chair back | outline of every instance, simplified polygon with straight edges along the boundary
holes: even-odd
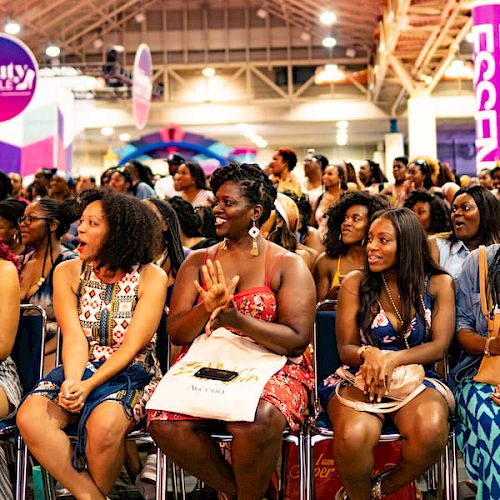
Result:
[[[319,411],[319,402],[318,387],[319,383],[341,366],[341,362],[337,347],[335,329],[336,313],[332,306],[337,302],[332,300],[328,299],[320,302],[316,305],[316,311],[313,335],[313,348],[314,352],[313,359],[313,364],[315,375],[315,388],[314,392],[315,406],[316,410]]]
[[[19,324],[11,356],[16,365],[20,380],[25,394],[33,389],[37,383],[43,376],[46,319],[47,319],[45,311],[42,307],[31,304],[22,304],[20,307],[20,315]]]

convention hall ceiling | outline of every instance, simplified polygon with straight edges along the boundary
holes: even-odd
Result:
[[[471,47],[464,41],[471,28],[470,1],[456,0],[120,0],[0,0],[0,25],[11,18],[20,23],[23,29],[18,36],[32,48],[42,66],[46,64],[72,66],[87,74],[98,76],[111,46],[123,46],[120,61],[124,68],[131,68],[138,44],[145,41],[152,50],[155,82],[163,88],[163,101],[182,105],[187,98],[186,89],[203,68],[209,66],[245,91],[236,98],[228,93],[227,102],[235,99],[252,103],[292,103],[326,99],[359,99],[373,103],[387,116],[399,116],[405,111],[406,98],[417,91],[432,94],[452,94],[471,90],[471,80],[456,81],[443,78],[446,70],[455,59],[471,62]],[[337,80],[324,85],[317,85],[317,72],[326,65],[336,65]],[[44,52],[49,43],[61,46],[61,56],[55,60],[48,60]],[[120,95],[119,90],[106,88],[101,96],[111,100],[129,97],[127,93]],[[320,15],[327,11],[335,12],[336,20],[330,27],[320,22]],[[321,43],[326,36],[335,37],[335,47],[325,48]]]

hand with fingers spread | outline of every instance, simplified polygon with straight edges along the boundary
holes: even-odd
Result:
[[[373,347],[365,351],[364,361],[360,367],[359,372],[363,377],[365,385],[365,392],[372,402],[375,398],[379,403],[390,390],[392,376],[395,366],[393,357],[391,353],[383,354],[380,349]]]
[[[220,327],[230,327],[237,328],[237,322],[240,317],[240,314],[233,300],[233,298],[231,295],[229,302],[225,305],[217,308],[211,313],[210,318],[206,325],[205,330],[205,335],[208,336],[215,330]]]
[[[205,290],[196,279],[194,283],[196,288],[208,313],[211,313],[218,308],[224,307],[230,303],[239,280],[239,275],[234,276],[228,287],[226,284],[223,271],[220,263],[217,259],[214,264],[209,258],[206,263],[202,267],[202,274],[205,285]]]

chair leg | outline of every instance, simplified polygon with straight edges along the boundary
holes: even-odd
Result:
[[[314,473],[311,473],[312,464],[311,455],[311,436],[308,426],[304,426],[304,428],[300,431],[298,444],[299,448],[298,452],[299,468],[299,500],[312,500],[314,495],[313,490],[313,481]]]
[[[454,500],[458,500],[458,463],[456,441],[455,433],[454,430],[450,432],[447,445],[445,449],[445,478],[446,488],[445,486],[446,499]]]
[[[166,500],[167,496],[167,485],[168,469],[167,458],[163,451],[158,446],[157,451],[157,457],[156,480],[156,489],[155,496],[157,500]]]
[[[28,451],[27,446],[21,436],[22,435],[18,435],[16,441],[16,489],[15,496],[16,500],[26,500],[27,479],[28,467]]]

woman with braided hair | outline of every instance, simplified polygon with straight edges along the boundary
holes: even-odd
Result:
[[[276,189],[258,165],[241,164],[241,166],[229,165],[214,172],[210,185],[217,200],[214,209],[217,234],[223,241],[206,249],[194,251],[186,259],[179,270],[172,297],[168,329],[172,343],[184,346],[177,360],[186,355],[192,343],[205,331],[209,335],[221,326],[247,338],[273,353],[293,358],[267,380],[258,400],[253,422],[232,422],[204,419],[157,409],[149,410],[149,429],[155,441],[172,460],[211,486],[243,500],[262,499],[280,454],[283,431],[287,425],[296,431],[302,421],[312,383],[312,371],[303,354],[310,341],[316,296],[312,276],[301,258],[277,245],[263,239],[259,229],[269,216],[276,200]],[[210,433],[222,427],[233,436],[230,462],[223,457],[217,444],[210,437]]]
[[[66,248],[62,245],[61,240],[68,230],[71,223],[77,219],[73,200],[59,202],[45,197],[30,204],[26,209],[24,215],[19,219],[22,241],[26,248],[30,248],[33,250],[24,254],[21,263],[21,300],[25,303],[31,303],[43,307],[47,314],[47,333],[45,350],[46,360],[45,367],[50,370],[53,366],[56,347],[55,335],[57,328],[53,306],[53,273],[55,269],[61,262],[76,258],[76,254]],[[48,359],[47,356],[51,356],[52,362]]]

